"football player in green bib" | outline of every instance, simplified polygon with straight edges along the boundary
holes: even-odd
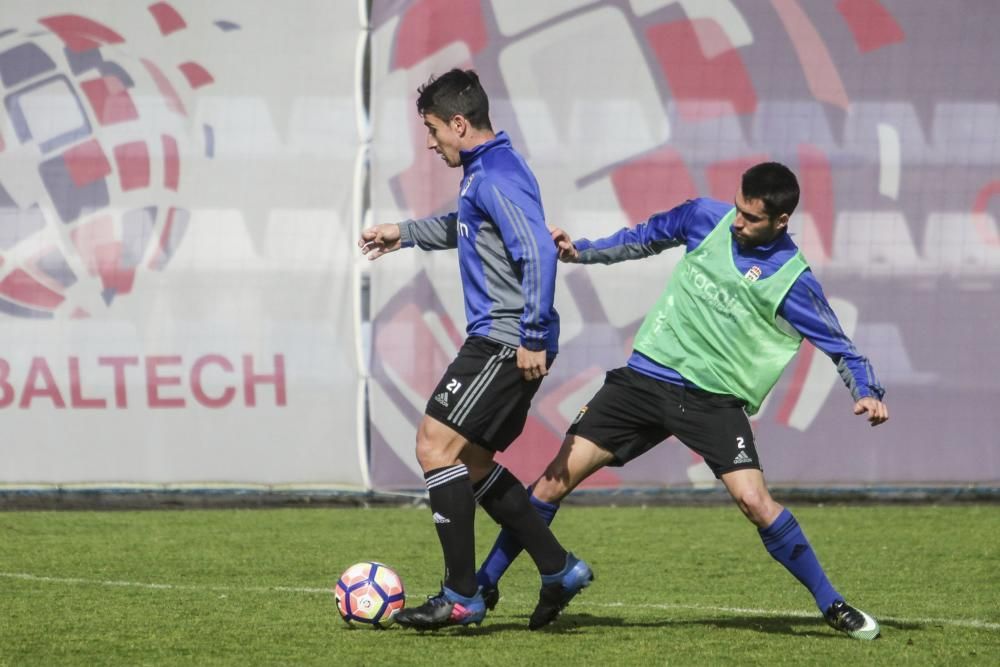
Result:
[[[532,488],[531,502],[546,521],[551,521],[561,500],[586,478],[604,466],[622,466],[672,435],[701,456],[756,528],[767,551],[809,590],[828,624],[856,639],[875,639],[881,631],[874,617],[848,604],[830,582],[794,516],[772,498],[765,483],[748,416],[756,413],[805,338],[831,358],[855,401],[853,411],[876,426],[889,419],[882,389],[868,360],[857,351],[840,326],[813,273],[786,230],[799,199],[797,177],[786,166],[771,162],[757,165],[745,172],[733,203],[698,198],[600,240],[573,239],[561,229],[551,231],[563,262],[607,264],[652,256],[668,248],[684,245],[687,251],[635,337],[633,352],[625,367],[608,372],[604,385],[577,415],[560,450]],[[521,547],[513,536],[503,530],[476,576],[489,609],[499,598],[498,581]]]

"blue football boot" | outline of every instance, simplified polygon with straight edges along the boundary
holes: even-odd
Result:
[[[443,585],[441,590],[436,596],[429,596],[426,602],[417,607],[411,608],[407,607],[397,613],[395,620],[400,626],[422,630],[433,630],[448,626],[459,625],[480,624],[486,616],[486,607],[480,591],[470,597],[462,596]]]
[[[552,622],[573,598],[584,588],[590,585],[594,578],[591,568],[583,561],[575,557],[572,553],[567,553],[566,565],[562,571],[551,575],[542,575],[542,584],[538,602],[529,620],[529,630],[537,630]]]

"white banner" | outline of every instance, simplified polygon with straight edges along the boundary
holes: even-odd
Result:
[[[361,384],[357,350],[358,281],[355,276],[354,172],[358,149],[356,50],[362,31],[356,3],[301,0],[291,4],[240,1],[128,3],[90,0],[5,1],[0,22],[0,90],[4,103],[0,137],[0,409],[6,433],[0,446],[0,482],[7,484],[232,484],[366,486],[366,465],[358,414]]]

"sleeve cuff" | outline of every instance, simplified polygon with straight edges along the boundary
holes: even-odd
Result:
[[[542,351],[547,350],[547,342],[544,340],[535,339],[529,340],[522,336],[520,340],[520,346],[530,351]]]
[[[885,392],[884,388],[879,386],[865,385],[859,385],[856,390],[856,395],[852,398],[856,401],[866,397],[873,397],[882,402]]]
[[[400,235],[401,248],[408,248],[414,246],[415,244],[411,231],[412,219],[398,224]]]

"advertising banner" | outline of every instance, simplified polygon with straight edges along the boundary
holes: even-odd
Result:
[[[354,188],[358,149],[358,40],[363,30],[356,3],[305,0],[289,3],[175,0],[164,2],[13,0],[0,11],[0,312],[0,412],[5,434],[0,449],[0,482],[7,484],[341,485],[364,488],[366,465],[358,421],[361,380],[358,366]]]
[[[1000,480],[999,430],[1000,358],[993,350],[1000,304],[1000,114],[998,73],[982,64],[1000,61],[993,4],[964,0],[939,7],[904,0],[770,1],[635,0],[615,2],[555,2],[414,0],[375,3],[372,18],[372,222],[389,222],[455,211],[461,175],[425,149],[425,132],[414,106],[419,84],[454,67],[476,69],[490,98],[493,126],[507,132],[540,181],[547,221],[577,237],[600,238],[698,196],[733,201],[743,171],[759,161],[778,160],[796,171],[804,194],[789,227],[849,335],[885,385],[891,420],[875,430],[852,412],[853,402],[830,360],[806,342],[754,420],[759,452],[770,483],[811,485],[956,484]],[[370,427],[374,484],[382,488],[420,488],[422,479],[413,454],[414,433],[431,390],[465,336],[456,252],[408,250],[381,260],[371,268],[373,338]],[[576,413],[599,388],[607,370],[625,365],[639,323],[658,297],[683,251],[675,249],[650,258],[607,266],[560,265],[555,303],[562,317],[561,353],[536,398],[524,434],[501,459],[527,483],[540,474]],[[705,463],[672,438],[627,467],[603,470],[587,482],[596,487],[707,486],[715,482]]]

